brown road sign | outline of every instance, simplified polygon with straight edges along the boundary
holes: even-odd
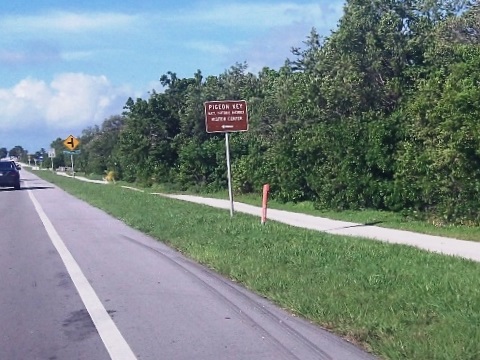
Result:
[[[248,123],[247,104],[245,100],[227,100],[225,101],[210,101],[204,103],[205,111],[206,130],[208,133],[225,132],[229,132],[248,131]]]
[[[79,145],[80,141],[72,135],[69,135],[63,142],[63,143],[68,149],[72,151]]]

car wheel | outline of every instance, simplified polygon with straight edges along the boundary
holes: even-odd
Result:
[[[16,184],[15,184],[14,188],[16,189],[14,190],[20,190],[20,183]]]

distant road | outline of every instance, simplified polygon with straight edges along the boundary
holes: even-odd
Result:
[[[22,171],[23,190],[0,189],[0,359],[16,360],[43,359],[49,360],[96,359],[208,360],[215,359],[255,360],[260,359],[342,359],[349,360],[374,358],[349,343],[291,315],[234,283],[187,259],[179,253],[133,229],[27,172]]]

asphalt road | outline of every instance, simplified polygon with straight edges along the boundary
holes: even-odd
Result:
[[[344,359],[349,360],[374,358],[349,343],[280,309],[264,299],[186,258],[177,252],[30,174],[22,170],[23,189],[19,191],[0,188],[0,359],[16,360],[45,359],[49,360],[94,359],[249,359]]]

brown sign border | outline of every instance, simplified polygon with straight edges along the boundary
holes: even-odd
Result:
[[[205,121],[206,129],[207,133],[215,133],[238,132],[248,131],[249,124],[248,123],[248,113],[247,102],[244,100],[224,100],[222,101],[208,101],[204,103],[205,117]],[[244,109],[244,114],[233,114],[229,113],[232,109],[229,107],[236,104],[242,104],[242,110]],[[214,121],[213,119],[220,116],[228,118],[231,115],[241,117],[241,120],[231,121],[227,120],[223,121]],[[229,109],[217,109],[213,111],[211,110],[209,111],[207,107],[214,104],[222,106],[228,104]],[[222,113],[218,115],[217,111]],[[225,115],[224,112],[229,112]]]

